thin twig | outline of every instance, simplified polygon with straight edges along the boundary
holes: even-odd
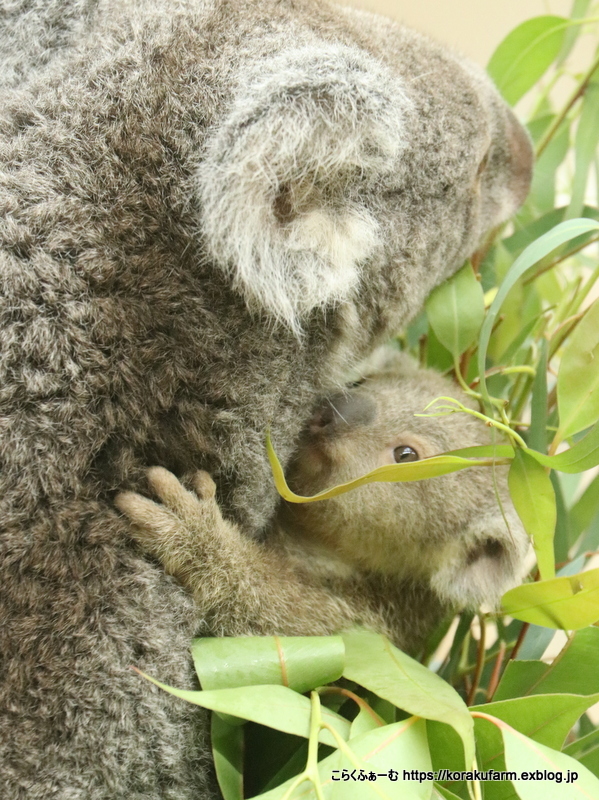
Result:
[[[469,706],[474,703],[485,663],[485,649],[486,629],[485,616],[479,613],[480,635],[477,650],[477,657],[476,668],[473,679],[467,699],[467,705]]]
[[[512,650],[509,657],[509,660],[515,660],[521,647],[526,634],[530,626],[530,623],[525,622],[522,627],[513,649]]]
[[[506,643],[502,640],[500,643],[499,649],[487,689],[487,700],[489,703],[492,699],[498,686],[502,671],[503,662],[505,657],[506,649]]]
[[[536,149],[536,158],[539,158],[551,141],[564,121],[569,112],[576,103],[584,94],[595,72],[599,66],[599,57],[597,57],[583,78],[580,84],[573,93],[562,110],[543,136]]]

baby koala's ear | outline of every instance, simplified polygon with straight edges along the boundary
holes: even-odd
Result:
[[[398,349],[394,343],[388,343],[379,347],[355,367],[356,372],[362,377],[385,375],[394,375],[406,377],[413,376],[420,372],[424,373],[415,359],[407,353]]]
[[[241,81],[229,111],[208,142],[199,175],[203,233],[210,256],[230,274],[234,288],[242,293],[250,307],[264,309],[299,334],[303,319],[313,308],[347,300],[360,279],[360,264],[371,257],[380,244],[379,225],[366,203],[369,192],[397,167],[404,140],[404,115],[410,103],[397,81],[382,64],[355,47],[321,42],[317,45],[289,49],[259,61]]]

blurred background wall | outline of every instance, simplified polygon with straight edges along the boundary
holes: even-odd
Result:
[[[338,0],[345,5],[349,5],[384,14],[432,36],[436,39],[454,47],[484,67],[495,47],[511,29],[529,17],[545,14],[568,16],[572,5],[572,0],[503,0],[497,3],[490,0]]]

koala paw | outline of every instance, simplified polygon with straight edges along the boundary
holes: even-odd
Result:
[[[182,557],[199,546],[203,540],[217,536],[226,525],[215,498],[215,483],[207,472],[197,472],[193,480],[194,493],[187,490],[173,474],[161,467],[151,467],[147,473],[148,481],[152,490],[159,499],[160,504],[134,492],[122,492],[115,498],[115,505],[132,523],[130,534],[142,547],[145,551],[161,560],[169,572],[173,571]]]

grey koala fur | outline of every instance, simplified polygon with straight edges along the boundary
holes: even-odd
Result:
[[[457,269],[490,228],[508,216],[523,199],[531,173],[529,140],[484,76],[457,56],[388,20],[310,0],[138,2],[87,16],[46,70],[31,68],[36,42],[14,66],[18,88],[3,90],[0,117],[0,273],[2,284],[0,343],[0,459],[1,463],[0,688],[0,794],[7,798],[90,800],[213,797],[201,715],[149,687],[127,668],[133,663],[179,687],[194,685],[187,650],[190,635],[210,628],[185,591],[133,546],[111,500],[116,488],[143,489],[146,466],[157,463],[179,474],[203,468],[214,476],[223,513],[251,537],[261,537],[277,503],[263,446],[267,427],[285,465],[314,399],[340,385],[344,372],[415,314],[429,290]]]
[[[465,607],[477,608],[482,602],[495,606],[504,592],[521,581],[529,541],[507,493],[505,467],[481,467],[415,483],[372,483],[337,497],[303,505],[282,502],[264,541],[251,540],[222,516],[215,497],[215,485],[206,471],[194,474],[191,492],[166,470],[157,466],[148,471],[150,485],[161,504],[131,491],[117,495],[116,505],[132,522],[131,536],[188,590],[218,635],[278,634],[289,635],[326,635],[361,624],[389,636],[401,648],[414,651],[444,614]],[[389,351],[380,365],[365,374],[360,383],[324,400],[309,420],[286,476],[297,494],[309,495],[354,479],[377,467],[400,462],[394,454],[409,448],[412,461],[451,450],[492,443],[486,424],[462,412],[442,417],[416,417],[438,397],[451,395],[468,407],[476,406],[454,383],[429,370],[417,369],[411,360]]]
[[[77,39],[92,25],[100,0],[16,0],[0,0],[0,85],[7,87],[21,85],[37,72],[57,60],[76,43]]]

